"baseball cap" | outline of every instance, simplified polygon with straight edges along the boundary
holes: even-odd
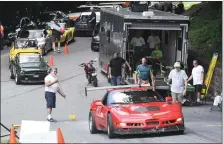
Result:
[[[176,68],[180,68],[181,66],[180,62],[175,62],[174,67]]]

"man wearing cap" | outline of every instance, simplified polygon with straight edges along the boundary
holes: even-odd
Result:
[[[57,73],[57,68],[53,68],[55,69],[49,69],[49,73],[45,78],[45,97],[47,104],[47,109],[48,115],[47,120],[50,122],[56,122],[56,120],[55,120],[51,117],[52,109],[52,108],[56,108],[56,92],[58,92],[61,96],[65,98],[66,97],[64,93],[62,91],[59,86],[58,79],[56,75]]]
[[[168,81],[172,80],[171,89],[171,93],[173,101],[174,104],[174,102],[181,103],[183,102],[183,96],[186,95],[187,83],[187,81],[188,77],[185,71],[181,69],[181,65],[180,62],[176,62],[174,65],[174,68],[176,69],[171,70],[170,74],[169,74],[167,82],[170,82]]]

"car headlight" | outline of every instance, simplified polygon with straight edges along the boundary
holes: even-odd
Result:
[[[183,120],[182,118],[179,118],[175,121],[179,122]]]
[[[119,123],[118,126],[126,126],[126,123]]]
[[[21,69],[20,74],[24,74],[24,71],[22,70]]]

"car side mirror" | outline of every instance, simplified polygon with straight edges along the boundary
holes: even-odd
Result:
[[[172,97],[171,96],[167,96],[165,99],[167,103],[173,102],[172,101]]]

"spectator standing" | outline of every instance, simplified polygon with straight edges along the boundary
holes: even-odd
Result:
[[[133,47],[134,48],[136,46],[141,46],[145,45],[145,42],[143,38],[141,37],[140,32],[137,32],[135,37],[132,38],[130,43]]]
[[[92,13],[91,13],[89,22],[91,23],[93,31],[94,32],[96,24],[96,14],[94,8],[91,7],[91,9]]]
[[[57,68],[54,68],[49,70],[49,74],[45,77],[45,96],[48,115],[47,120],[50,122],[57,122],[56,120],[51,117],[52,109],[55,108],[56,108],[56,93],[58,92],[61,96],[65,98],[66,97],[64,93],[61,90],[59,85],[57,75],[56,77],[57,73]]]
[[[187,83],[188,76],[187,75],[185,71],[186,70],[181,69],[181,65],[180,62],[176,62],[174,65],[174,68],[176,69],[171,70],[170,75],[169,73],[168,80],[167,79],[168,83],[171,79],[172,80],[171,89],[171,94],[173,99],[173,103],[177,102],[178,103],[182,103],[183,101],[183,96],[186,95]]]
[[[148,37],[147,43],[148,43],[150,48],[153,49],[154,49],[157,44],[160,48],[160,42],[161,44],[160,38],[157,36],[156,36],[154,31],[152,31],[151,36]]]
[[[195,91],[197,95],[197,103],[200,103],[200,98],[203,85],[204,75],[204,68],[200,65],[199,65],[197,60],[194,60],[193,62],[194,68],[192,69],[192,73],[188,80],[188,82],[193,79],[193,84],[195,88]]]
[[[122,58],[120,56],[119,58],[118,52],[117,54],[115,51],[114,56],[110,61],[109,66],[109,72],[108,77],[111,78],[111,84],[112,86],[116,86],[121,84],[122,72],[122,66],[123,64],[127,64],[128,68],[129,66],[129,71],[131,71],[131,68],[128,62]]]

